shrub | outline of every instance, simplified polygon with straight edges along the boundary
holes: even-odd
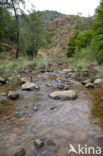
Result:
[[[4,49],[1,43],[0,44],[0,52],[3,52],[4,50]]]
[[[76,40],[79,34],[79,32],[77,31],[75,32],[74,32],[73,36],[69,39],[69,43],[68,43],[66,51],[67,57],[69,57],[73,56],[74,52],[75,54],[76,44]]]

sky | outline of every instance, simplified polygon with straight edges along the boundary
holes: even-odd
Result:
[[[35,6],[35,9],[40,11],[45,10],[55,10],[65,14],[75,14],[77,15],[79,11],[80,14],[81,12],[83,16],[88,16],[88,15],[92,16],[94,13],[94,12],[100,1],[101,0],[28,0],[30,1],[26,3],[26,7],[29,9],[34,6]],[[31,4],[32,2],[32,6]]]

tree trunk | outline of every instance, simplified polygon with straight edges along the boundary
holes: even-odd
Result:
[[[18,30],[18,32],[17,32],[17,49],[16,49],[16,59],[18,59],[19,56],[19,50],[20,50],[20,34],[19,34],[19,30]],[[18,28],[19,29],[19,28]]]
[[[19,25],[19,20],[16,9],[14,3],[14,2],[15,1],[11,0],[14,11],[15,15],[15,17],[17,24],[17,45],[16,54],[16,58],[17,60],[19,56],[20,44],[20,38]]]
[[[33,34],[32,45],[32,61],[34,57],[34,36]]]

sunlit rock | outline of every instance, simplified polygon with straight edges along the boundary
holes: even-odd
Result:
[[[103,79],[96,79],[94,82],[94,84],[100,87],[103,87]]]
[[[87,88],[94,88],[94,84],[92,83],[88,83],[84,86]]]
[[[11,91],[9,91],[8,96],[9,99],[14,100],[18,99],[20,95],[19,92]]]
[[[36,139],[34,142],[35,146],[38,148],[42,148],[44,146],[44,142],[39,139]]]
[[[28,77],[22,77],[21,80],[21,84],[23,84],[27,82],[30,82],[30,78]]]
[[[0,77],[0,83],[4,83],[2,84],[6,83],[6,80],[4,78]]]
[[[77,95],[75,91],[71,90],[66,90],[68,91],[56,91],[48,95],[54,99],[68,100],[73,100],[77,98]]]
[[[35,83],[29,82],[27,82],[21,86],[21,89],[26,90],[28,90],[39,89],[39,85],[38,87]]]

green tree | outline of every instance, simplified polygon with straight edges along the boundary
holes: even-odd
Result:
[[[76,40],[79,34],[78,30],[77,32],[76,30],[73,35],[69,40],[69,42],[67,46],[66,53],[67,51],[67,57],[69,57],[73,56],[74,52],[75,54],[76,44]]]
[[[97,59],[98,57],[98,62],[101,62],[102,64],[103,60],[103,0],[101,0],[100,3],[100,4],[96,11],[97,15],[97,19],[95,23],[94,30],[95,36],[94,40],[96,49],[98,52]]]
[[[22,10],[21,9],[20,4],[24,4],[24,0],[10,0],[10,5],[14,12],[15,17],[16,21],[16,41],[17,45],[16,54],[16,60],[19,56],[20,46],[20,32],[19,21],[19,17]]]
[[[16,48],[17,46],[16,51],[16,58],[18,58],[20,49],[20,34],[19,19],[21,12],[21,6],[19,5],[24,4],[24,0],[0,0],[0,22],[1,20],[0,27],[0,35],[3,39],[3,37],[13,40],[16,44],[17,45]],[[14,17],[12,16],[11,15],[11,11],[12,13],[14,16]],[[15,19],[13,18],[15,17]]]
[[[6,34],[6,31],[8,27],[7,28],[7,23],[10,16],[8,11],[6,9],[8,5],[8,1],[6,0],[0,0],[0,52],[4,51],[3,50],[2,41]]]
[[[29,18],[29,24],[28,26],[29,40],[30,38],[29,42],[28,47],[26,51],[26,53],[32,56],[32,60],[37,54],[38,50],[42,44],[43,42],[43,33],[42,20],[39,12],[32,11],[32,13],[30,13]]]
[[[92,42],[93,35],[93,31],[91,30],[86,30],[81,33],[77,32],[79,31],[74,32],[73,36],[69,39],[69,42],[67,46],[67,57],[70,57],[74,55],[76,51],[79,51],[80,52],[82,48],[86,48],[86,47],[90,46],[91,40]]]
[[[78,36],[75,41],[76,43],[75,44],[77,49],[80,50],[83,48],[85,48],[89,46],[93,37],[93,31],[91,30],[85,30],[85,31],[78,35]]]

